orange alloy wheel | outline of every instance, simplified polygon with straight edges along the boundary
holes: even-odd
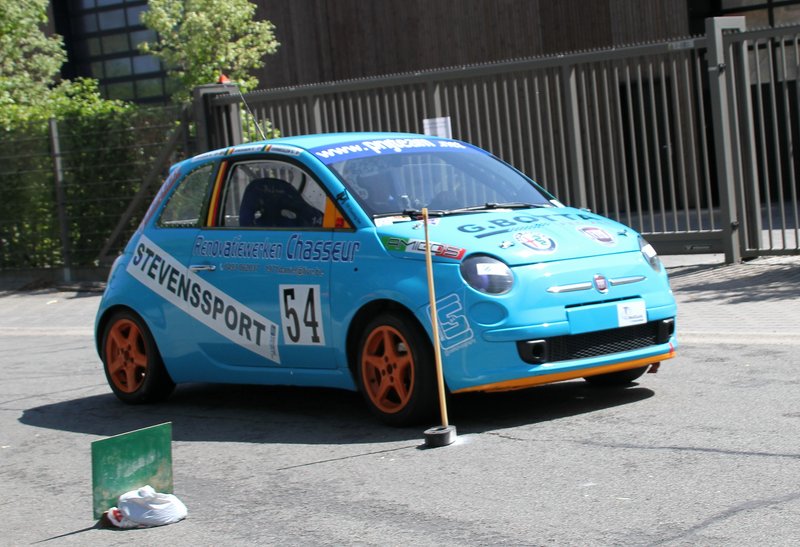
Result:
[[[106,343],[106,364],[110,378],[116,388],[125,393],[133,393],[143,385],[148,369],[148,357],[144,338],[138,325],[129,319],[118,319],[109,330]]]
[[[376,408],[385,413],[392,414],[404,409],[412,396],[414,387],[414,361],[405,337],[394,327],[382,325],[371,331],[364,346],[361,358],[362,362],[361,373],[367,395]]]

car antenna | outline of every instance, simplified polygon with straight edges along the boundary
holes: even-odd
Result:
[[[226,86],[231,86],[235,88],[248,113],[254,121],[254,124],[262,139],[263,140],[268,140],[260,125],[258,120],[243,95],[238,85],[230,80],[225,74],[221,74],[216,83]]]

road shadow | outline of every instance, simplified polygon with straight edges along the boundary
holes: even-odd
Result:
[[[119,401],[111,393],[63,401],[24,410],[19,422],[30,426],[102,436],[110,436],[165,422],[173,422],[173,440],[180,441],[322,444],[363,444],[421,439],[424,426],[397,428],[385,426],[372,416],[358,393],[331,389],[260,386],[229,386],[206,384],[181,385],[167,402],[154,405],[129,406]],[[580,380],[506,393],[457,395],[449,398],[450,421],[457,424],[460,433],[476,433],[550,421],[638,402],[654,395],[653,391],[634,385],[627,388],[597,388]]]
[[[763,302],[778,302],[790,299],[800,298],[800,264],[795,260],[787,260],[783,262],[772,260],[768,262],[755,260],[747,263],[718,266],[698,266],[670,272],[671,285],[676,294],[689,297],[695,302],[723,302],[727,304]]]

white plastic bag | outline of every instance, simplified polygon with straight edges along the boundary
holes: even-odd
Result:
[[[118,502],[118,507],[113,507],[108,510],[107,515],[110,522],[120,528],[131,528],[157,526],[169,524],[180,521],[186,517],[188,512],[184,504],[175,495],[156,492],[151,486],[147,485],[137,490],[130,491],[120,496]]]

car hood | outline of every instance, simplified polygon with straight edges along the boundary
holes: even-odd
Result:
[[[432,256],[437,260],[460,260],[466,256],[477,253],[491,255],[501,259],[511,266],[612,254],[639,250],[638,234],[622,224],[586,211],[567,207],[553,208],[502,210],[430,218],[429,229]],[[377,228],[378,235],[386,250],[400,257],[425,259],[424,228],[422,221],[394,219]]]

